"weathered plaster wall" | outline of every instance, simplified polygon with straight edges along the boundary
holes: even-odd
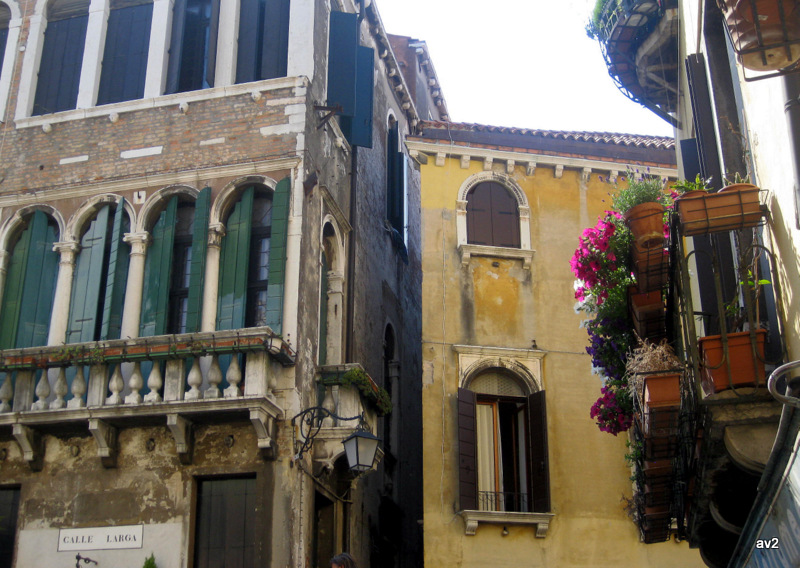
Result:
[[[589,416],[589,409],[599,394],[600,380],[590,373],[590,359],[585,352],[586,334],[580,327],[581,316],[574,312],[573,280],[568,261],[577,245],[579,235],[607,206],[609,186],[594,173],[584,183],[579,170],[565,168],[559,179],[552,168],[540,165],[530,177],[518,166],[511,175],[524,192],[531,211],[531,244],[535,252],[530,270],[522,269],[522,261],[487,257],[473,257],[467,266],[462,266],[456,239],[456,202],[459,189],[468,177],[483,171],[483,161],[472,160],[464,170],[458,158],[446,158],[442,167],[430,155],[422,167],[423,251],[423,403],[425,564],[430,567],[520,566],[661,566],[703,566],[698,554],[686,545],[670,542],[654,545],[641,545],[635,524],[624,514],[621,496],[631,494],[630,472],[624,463],[625,439],[600,432]],[[535,528],[509,525],[506,537],[502,525],[479,524],[476,535],[466,537],[464,519],[458,514],[458,451],[455,389],[459,386],[458,359],[453,344],[530,349],[534,338],[543,358],[542,382],[547,394],[548,433],[552,511],[555,515],[545,539],[535,538]],[[505,171],[505,164],[494,164],[495,171]]]

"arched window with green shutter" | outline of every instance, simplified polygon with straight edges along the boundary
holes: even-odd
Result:
[[[226,234],[222,242],[220,265],[217,329],[224,330],[268,325],[277,333],[281,332],[290,187],[289,177],[277,183],[274,192],[265,186],[256,184],[246,187],[230,213],[225,224]]]
[[[166,334],[191,333],[199,331],[202,302],[202,294],[207,244],[211,189],[206,187],[199,194],[195,203],[187,196],[175,195],[170,198],[151,230],[151,240],[145,262],[145,266],[140,333],[142,337]]]
[[[80,240],[80,249],[77,256],[73,280],[69,320],[65,343],[76,343],[119,338],[130,251],[130,246],[123,241],[123,235],[130,231],[130,221],[124,209],[124,198],[117,204],[104,204],[97,211],[96,215],[88,224]]]
[[[52,249],[59,236],[56,222],[42,211],[38,210],[25,220],[25,226],[14,243],[9,249],[10,257],[0,313],[0,349],[33,347],[47,344],[49,328],[58,269],[58,254]]]

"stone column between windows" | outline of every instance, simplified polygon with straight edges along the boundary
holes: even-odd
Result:
[[[94,106],[98,93],[103,54],[109,13],[107,0],[91,0],[89,11],[84,50],[76,108],[80,109]]]
[[[216,318],[218,294],[218,281],[222,238],[226,235],[224,224],[218,223],[209,227],[208,245],[205,268],[205,274],[203,292],[203,300],[201,324],[201,331],[214,331],[216,327]]]
[[[169,49],[171,37],[172,21],[172,0],[154,0],[150,38],[144,92],[144,98],[152,98],[160,96],[164,93],[169,57]]]
[[[76,256],[81,247],[77,241],[55,242],[52,249],[60,255],[59,266],[48,337],[48,345],[59,345],[65,343],[69,317],[71,294]]]
[[[518,205],[520,224],[520,248],[523,250],[527,250],[531,249],[530,219],[530,208],[527,206]]]
[[[121,327],[121,338],[139,338],[142,298],[147,247],[151,240],[148,232],[126,233],[122,239],[131,246],[130,260]]]
[[[46,26],[46,22],[41,14],[33,14],[29,19],[28,38],[19,79],[19,87],[15,117],[19,119],[31,116],[33,108],[38,76],[38,68],[43,46],[44,30]]]
[[[467,244],[467,200],[456,200],[456,209],[457,243],[459,245]]]
[[[335,271],[329,271],[327,274],[327,288],[328,302],[326,346],[327,354],[327,364],[337,365],[343,363],[342,356],[342,326],[343,304],[343,289],[344,275]]]
[[[214,87],[221,87],[235,84],[235,64],[237,56],[237,41],[240,10],[240,0],[220,0],[220,7],[217,46]]]

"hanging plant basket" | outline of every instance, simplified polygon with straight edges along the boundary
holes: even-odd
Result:
[[[663,247],[664,241],[664,206],[656,202],[647,202],[636,206],[627,211],[623,216],[626,223],[633,234],[637,246],[643,249],[659,248]]]
[[[656,290],[646,293],[641,293],[634,287],[630,287],[629,290],[630,309],[636,333],[643,339],[657,339],[663,337],[665,333],[665,309],[660,290]]]
[[[687,192],[675,201],[678,211],[680,221],[684,236],[702,235],[722,231],[728,231],[754,227],[760,223],[764,214],[760,207],[759,196],[759,188],[751,184],[741,183],[728,186],[716,193],[709,193],[701,191],[695,191]]]
[[[719,0],[720,7],[723,12],[732,43],[741,64],[748,69],[761,72],[785,69],[800,60],[800,6],[797,0]]]
[[[668,281],[669,271],[669,257],[666,249],[659,247],[644,249],[634,244],[632,251],[633,257],[633,270],[639,292],[649,292],[661,289],[665,287]]]
[[[698,345],[703,366],[702,375],[702,386],[706,394],[713,394],[733,387],[765,385],[765,378],[764,347],[767,330],[759,329],[755,331],[756,337],[756,356],[754,360],[750,332],[731,333],[727,335],[728,345],[728,358],[725,359],[721,335],[703,337],[698,340]]]

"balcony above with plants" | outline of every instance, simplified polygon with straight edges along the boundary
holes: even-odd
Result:
[[[99,456],[107,467],[114,467],[117,452],[116,441],[118,430],[125,427],[167,425],[175,438],[179,459],[188,463],[192,458],[192,423],[251,422],[256,430],[260,452],[266,457],[274,456],[274,421],[283,419],[283,410],[274,398],[275,377],[269,361],[285,366],[294,365],[295,356],[291,347],[268,327],[241,330],[208,332],[6,350],[0,352],[0,435],[13,435],[33,470],[41,467],[43,455],[42,435],[49,433],[83,435],[90,431],[97,443]]]
[[[649,109],[663,119],[675,126],[675,119],[671,114],[677,109],[678,77],[678,31],[679,17],[677,0],[597,0],[587,30],[589,36],[598,40],[609,74],[616,85],[625,96]]]
[[[588,318],[586,324],[593,367],[602,378],[601,395],[589,412],[601,430],[615,435],[627,433],[633,489],[627,508],[646,543],[661,542],[676,536],[698,547],[708,566],[726,566],[755,495],[759,475],[765,466],[776,431],[781,408],[765,389],[768,373],[783,361],[782,327],[778,314],[784,313],[772,253],[761,243],[760,228],[769,218],[758,187],[737,182],[714,192],[703,179],[667,184],[645,173],[629,172],[627,186],[613,188],[612,211],[607,211],[595,227],[585,230],[571,263],[577,279],[576,296]]]

